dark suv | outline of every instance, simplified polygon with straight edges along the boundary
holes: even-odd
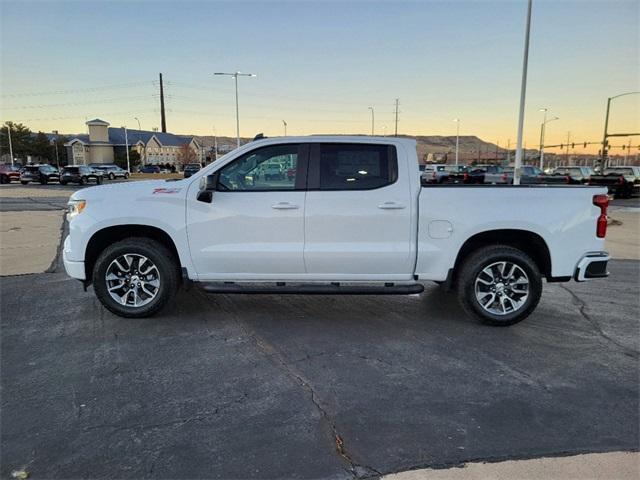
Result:
[[[113,180],[117,178],[129,179],[129,172],[114,164],[90,164],[89,166],[102,172],[105,177],[108,177],[109,180]]]
[[[52,181],[59,182],[60,177],[58,170],[50,165],[47,164],[43,165],[28,165],[23,168],[20,175],[20,182],[25,185],[31,182],[37,182],[44,185]]]
[[[187,178],[191,176],[195,173],[199,171],[201,168],[200,164],[196,163],[192,163],[194,164],[187,164],[184,169],[184,178]]]
[[[68,183],[77,183],[81,185],[93,180],[97,185],[102,184],[103,178],[103,174],[100,170],[87,166],[68,166],[63,168],[60,177],[60,184],[65,185]]]

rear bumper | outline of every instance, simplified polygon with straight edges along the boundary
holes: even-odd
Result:
[[[583,257],[579,262],[575,270],[574,279],[579,282],[594,278],[604,278],[610,276],[607,267],[608,262],[610,259],[610,255],[606,252],[590,252]]]
[[[84,261],[74,261],[69,259],[70,243],[70,239],[68,235],[64,241],[63,254],[63,261],[66,273],[71,277],[80,280],[86,280]]]

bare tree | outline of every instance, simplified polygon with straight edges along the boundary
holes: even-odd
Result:
[[[197,158],[196,154],[190,146],[189,144],[182,144],[179,149],[177,156],[178,163],[184,168],[187,164],[193,163],[197,163]]]

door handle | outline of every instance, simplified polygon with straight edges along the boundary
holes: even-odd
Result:
[[[383,209],[404,209],[405,205],[395,202],[385,202],[379,205],[378,204],[378,208]]]
[[[300,206],[287,202],[279,202],[277,203],[272,205],[271,208],[276,209],[284,210],[289,209],[298,209],[299,207]]]

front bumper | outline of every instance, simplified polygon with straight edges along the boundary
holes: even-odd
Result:
[[[63,261],[66,273],[71,277],[80,280],[86,280],[85,269],[84,261],[74,261],[69,259],[70,245],[70,238],[71,237],[67,236],[64,241],[63,254]]]
[[[575,271],[574,278],[576,281],[581,282],[594,278],[604,278],[609,276],[609,273],[607,269],[607,264],[610,259],[610,255],[606,252],[590,252],[583,257],[578,264]]]

